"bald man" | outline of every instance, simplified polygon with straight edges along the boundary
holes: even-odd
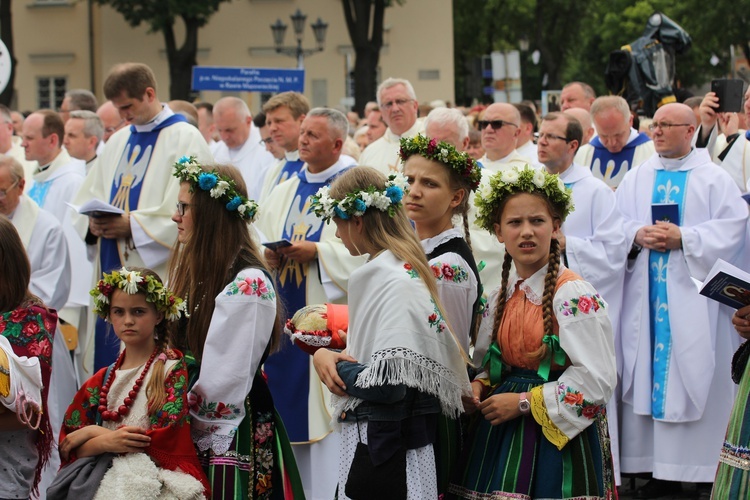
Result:
[[[582,108],[569,108],[564,112],[578,120],[582,127],[583,135],[581,145],[582,146],[589,143],[595,133],[595,129],[593,127],[591,117],[589,112]]]
[[[527,164],[534,166],[532,159],[522,156],[516,151],[516,147],[521,125],[521,117],[517,108],[510,104],[504,103],[494,103],[486,109],[482,118],[477,122],[482,135],[482,145],[486,153],[480,161],[489,174],[515,166],[522,167]]]
[[[651,126],[656,152],[648,160],[628,172],[616,192],[617,207],[623,215],[626,243],[631,245],[626,271],[621,319],[621,437],[621,469],[623,473],[651,473],[653,477],[634,498],[651,498],[680,492],[680,482],[696,482],[701,496],[709,492],[716,470],[735,391],[730,375],[731,357],[739,342],[730,322],[734,311],[699,294],[693,280],[702,281],[718,258],[734,264],[744,246],[748,209],[731,177],[713,163],[707,151],[690,147],[697,123],[693,111],[683,104],[671,103],[657,109]],[[660,221],[654,211],[659,204],[677,205],[677,219],[670,222]],[[724,447],[723,456],[733,451]]]
[[[275,162],[274,158],[261,143],[261,136],[258,128],[253,125],[251,114],[247,105],[244,101],[236,97],[225,97],[215,103],[213,109],[214,123],[221,139],[214,149],[214,156],[217,163],[231,164],[240,170],[247,186],[249,198],[255,200],[260,198],[265,178],[268,171]]]
[[[626,100],[619,96],[604,96],[596,99],[591,107],[591,116],[598,135],[591,140],[589,144],[580,148],[576,156],[576,162],[590,168],[594,176],[602,180],[615,190],[629,170],[642,163],[654,153],[654,145],[648,135],[639,132],[633,128],[633,118],[630,112],[630,108]]]

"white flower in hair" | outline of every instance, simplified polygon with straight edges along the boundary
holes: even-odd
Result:
[[[387,183],[400,188],[404,191],[408,191],[409,185],[408,180],[400,171],[390,175],[394,178]]]
[[[557,180],[557,185],[559,190],[564,192],[566,188],[564,183],[561,178],[558,177]]]
[[[366,192],[362,192],[360,196],[361,196],[362,201],[364,202],[367,207],[369,207],[373,205],[373,197],[371,193]]]
[[[544,174],[541,170],[537,170],[534,174],[532,181],[539,188],[543,188],[545,183],[545,176]]]
[[[492,196],[493,190],[489,179],[481,183],[479,190],[481,197],[485,199],[489,199]]]
[[[447,159],[449,153],[448,149],[444,148],[443,147],[440,151],[440,153],[442,157]]]
[[[509,168],[511,169],[502,170],[500,179],[503,183],[508,184],[512,184],[518,181],[519,177],[518,169],[514,168]],[[489,185],[489,183],[486,184]]]
[[[376,207],[378,210],[383,211],[387,210],[391,203],[391,200],[384,193],[380,192],[372,193],[372,206]]]
[[[191,162],[189,163],[188,163],[185,170],[190,174],[198,174],[202,172],[201,168],[199,164],[195,162]]]
[[[138,284],[143,281],[143,277],[138,272],[134,271],[128,271],[124,268],[122,268],[121,272],[125,277],[125,284],[123,289],[127,294],[132,295],[138,293]]]
[[[229,187],[229,183],[223,180],[219,180],[214,188],[210,189],[210,196],[213,198],[219,198],[225,194]]]

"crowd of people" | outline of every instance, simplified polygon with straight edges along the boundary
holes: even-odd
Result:
[[[390,78],[383,81],[363,117],[326,107],[312,108],[302,93],[274,94],[254,117],[243,99],[226,96],[215,103],[161,102],[152,70],[139,62],[115,65],[104,82],[104,105],[86,90],[68,91],[59,111],[39,110],[24,117],[0,105],[0,434],[5,449],[0,498],[411,498],[615,498],[625,478],[643,478],[632,493],[639,500],[677,494],[690,482],[699,498],[746,498],[750,493],[749,375],[741,339],[750,337],[750,305],[737,311],[699,294],[699,287],[719,259],[747,270],[749,164],[745,116],[719,112],[716,94],[661,106],[652,117],[639,119],[621,96],[597,96],[586,82],[571,82],[562,89],[561,110],[539,118],[534,101],[457,110],[435,101],[424,111],[409,80]],[[347,304],[344,327],[310,332],[306,350],[295,344],[291,317],[331,304]],[[665,220],[656,214],[667,206],[677,215]]]

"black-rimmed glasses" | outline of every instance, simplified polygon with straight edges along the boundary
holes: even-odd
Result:
[[[189,203],[179,202],[176,203],[176,208],[177,214],[181,217],[185,216],[186,207],[187,209],[190,205]]]

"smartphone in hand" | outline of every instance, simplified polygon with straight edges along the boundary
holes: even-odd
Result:
[[[743,91],[744,81],[739,79],[715,79],[711,81],[711,91],[715,93],[719,100],[719,108],[715,110],[718,112],[742,112]]]

